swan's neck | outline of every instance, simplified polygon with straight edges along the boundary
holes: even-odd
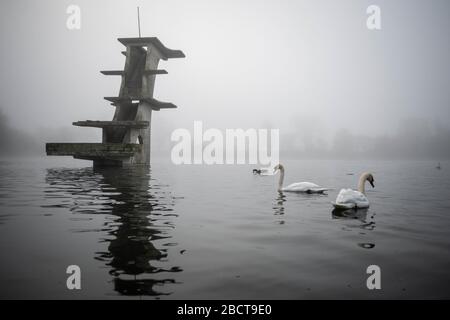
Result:
[[[361,175],[358,183],[358,191],[364,194],[365,194],[365,183],[368,177],[368,174],[366,173]]]
[[[284,179],[284,174],[285,172],[283,167],[281,167],[280,170],[279,184],[278,189],[280,191],[282,190]]]

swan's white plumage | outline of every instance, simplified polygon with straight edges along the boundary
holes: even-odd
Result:
[[[336,202],[332,204],[337,208],[343,208],[347,209],[358,208],[368,208],[369,206],[369,202],[366,196],[361,192],[350,189],[341,189],[336,199]]]
[[[287,186],[288,187],[283,187],[284,176],[285,172],[284,166],[280,164],[278,164],[274,169],[274,173],[280,171],[280,174],[278,190],[282,192],[288,192],[311,193],[323,193],[328,190],[328,188],[324,188],[314,183],[308,182],[303,182],[293,183]]]
[[[287,186],[282,188],[281,191],[292,192],[296,192],[315,193],[322,193],[328,190],[327,188],[320,187],[320,186],[314,183],[308,182],[299,182],[297,183],[293,183]]]

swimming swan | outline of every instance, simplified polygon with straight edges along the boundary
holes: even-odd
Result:
[[[319,185],[309,182],[300,182],[291,184],[287,187],[283,187],[284,176],[285,170],[284,171],[284,166],[280,164],[278,164],[278,165],[274,167],[274,171],[279,170],[280,172],[279,184],[278,189],[279,192],[290,192],[313,193],[323,193],[328,190],[328,188],[324,188],[319,186]]]
[[[365,194],[365,182],[368,181],[374,188],[374,179],[372,173],[363,173],[359,179],[358,187],[358,191],[350,189],[341,189],[336,199],[336,202],[332,205],[337,209],[343,210],[348,209],[369,208],[369,202]]]
[[[270,168],[261,168],[259,169],[253,169],[252,171],[254,175],[261,175],[266,176],[275,174],[274,173],[274,171],[269,169]]]

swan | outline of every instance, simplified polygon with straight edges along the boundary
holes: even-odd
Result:
[[[337,209],[360,209],[369,207],[369,202],[365,194],[365,182],[368,181],[374,188],[374,179],[371,173],[366,172],[361,175],[359,179],[358,187],[358,191],[350,189],[341,189],[336,199],[336,202],[332,205]]]
[[[271,170],[268,168],[261,168],[259,169],[253,169],[253,171],[252,171],[254,175],[261,175],[266,176],[273,175],[274,173],[273,169],[271,173]]]
[[[261,174],[262,171],[259,169],[253,169],[253,174]]]
[[[278,169],[280,172],[280,174],[278,190],[280,192],[290,192],[313,193],[323,193],[328,190],[328,188],[324,188],[316,184],[309,182],[303,182],[293,183],[287,186],[288,187],[283,187],[284,176],[285,170],[283,165],[281,163],[274,167],[274,169],[275,173]]]

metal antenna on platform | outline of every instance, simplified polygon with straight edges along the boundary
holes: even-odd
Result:
[[[140,22],[140,18],[139,7],[138,5],[137,10],[138,25],[139,37],[140,39],[141,37]]]

